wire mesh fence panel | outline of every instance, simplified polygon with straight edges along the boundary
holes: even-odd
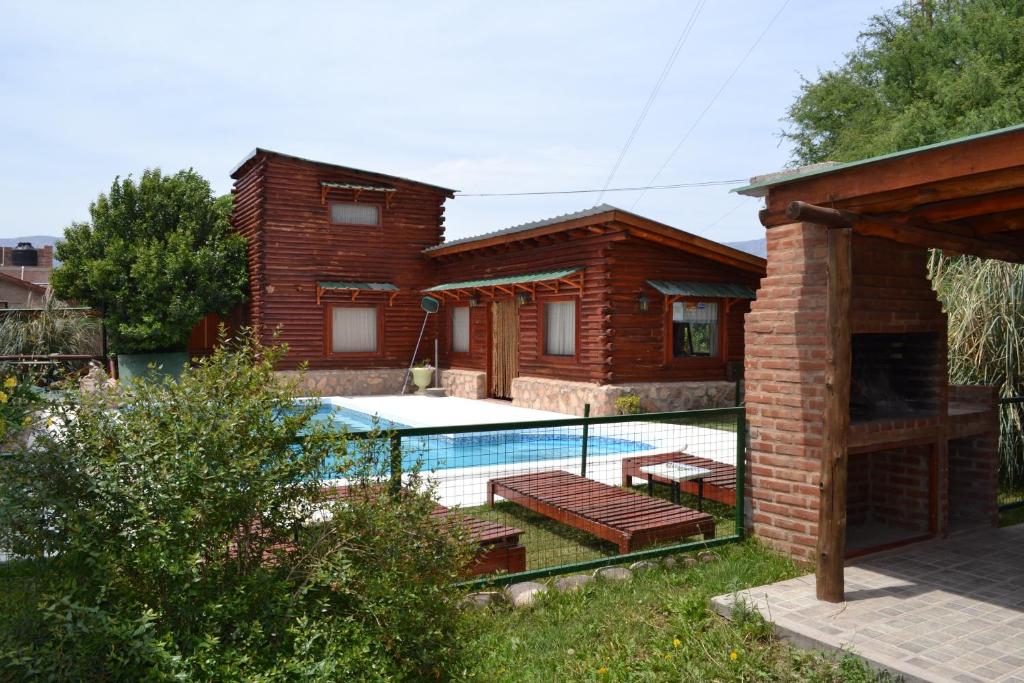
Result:
[[[429,487],[441,511],[457,517],[478,547],[469,575],[491,577],[523,572],[554,573],[674,551],[682,547],[735,538],[743,520],[737,512],[737,485],[742,479],[742,466],[737,463],[744,437],[742,407],[717,410],[513,423],[470,427],[437,427],[391,431],[393,468],[401,468],[405,483],[415,471],[422,486]]]
[[[1000,399],[1000,463],[998,503],[1004,522],[1015,523],[1024,522],[1024,397],[1011,397]]]

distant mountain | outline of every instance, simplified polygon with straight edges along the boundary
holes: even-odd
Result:
[[[725,243],[728,246],[758,256],[762,258],[766,258],[766,239],[759,239]]]

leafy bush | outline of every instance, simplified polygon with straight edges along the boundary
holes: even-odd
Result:
[[[22,559],[16,579],[0,572],[0,592],[19,595],[17,604],[0,600],[0,679],[123,680],[151,679],[262,680],[406,680],[443,677],[456,658],[456,594],[450,587],[469,555],[455,532],[429,517],[434,501],[415,470],[408,474],[408,487],[391,496],[376,481],[387,469],[387,439],[378,437],[355,447],[345,435],[314,422],[316,404],[294,404],[295,385],[283,383],[272,372],[282,348],[262,348],[248,335],[232,349],[221,348],[175,382],[139,382],[82,395],[52,408],[50,431],[37,434],[32,446],[0,462],[0,544]],[[354,493],[340,502],[325,495],[324,476],[340,467],[350,473]]]
[[[130,178],[115,180],[107,196],[102,194],[89,207],[91,222],[71,224],[56,248],[56,255],[62,262],[50,278],[57,296],[96,308],[107,322],[112,351],[124,353],[184,350],[193,327],[208,313],[228,313],[233,306],[243,301],[247,280],[245,238],[231,232],[227,217],[231,201],[214,199],[209,183],[191,169],[164,177],[157,168],[145,171],[137,183]]]
[[[635,394],[629,393],[618,397],[615,402],[615,406],[617,414],[624,415],[634,415],[642,413],[641,401],[639,396]]]

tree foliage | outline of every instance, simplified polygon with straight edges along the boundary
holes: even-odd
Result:
[[[412,468],[405,478],[409,486],[396,495],[385,495],[375,481],[388,469],[389,449],[386,434],[356,446],[345,435],[315,420],[318,403],[295,403],[296,385],[284,383],[273,373],[283,349],[259,347],[250,336],[237,349],[220,348],[176,381],[134,383],[61,399],[51,407],[49,429],[37,433],[34,442],[0,459],[0,546],[18,559],[0,573],[0,680],[435,680],[444,677],[457,659],[457,593],[451,586],[471,554],[458,531],[433,518],[433,492]],[[345,472],[355,492],[342,502],[325,497],[324,477]]]
[[[228,221],[231,199],[215,199],[207,181],[190,169],[166,177],[157,169],[146,170],[137,183],[131,177],[115,179],[108,194],[102,194],[89,207],[91,221],[69,225],[56,248],[56,255],[63,263],[53,272],[51,281],[57,296],[96,308],[104,315],[113,351],[125,353],[184,349],[192,329],[207,313],[228,313],[233,306],[244,300],[246,284],[246,245],[243,237],[231,232]]]
[[[872,17],[845,63],[803,84],[801,93],[787,112],[791,126],[784,134],[794,145],[794,164],[850,161],[995,129],[1024,122],[1024,3],[1020,0],[929,0],[905,3],[891,11]],[[949,369],[952,382],[997,385],[1004,396],[1024,395],[1024,296],[1024,267],[969,257],[946,259],[936,256],[931,259],[932,281],[949,317]],[[1008,406],[1002,413],[1003,482],[1024,482],[1024,440],[1021,436],[1024,412],[1020,406]]]
[[[802,164],[826,161],[850,161],[1024,122],[1024,3],[1019,0],[927,0],[923,3],[906,1],[897,8],[872,17],[846,62],[803,83],[800,95],[788,110],[789,129],[783,135],[794,143],[794,162]]]

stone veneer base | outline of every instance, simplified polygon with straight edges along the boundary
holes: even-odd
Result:
[[[322,396],[356,396],[398,394],[401,390],[407,370],[395,368],[378,368],[362,370],[307,370],[304,374],[297,371],[278,371],[279,375],[289,379],[299,378],[299,390],[304,394],[314,394]]]
[[[582,415],[585,403],[591,404],[591,416],[616,415],[615,400],[630,393],[640,397],[642,409],[647,412],[682,411],[708,408],[729,407],[735,405],[735,383],[724,381],[697,381],[608,385],[534,377],[521,376],[513,380],[512,387],[513,404],[520,407],[558,412],[574,415]]]

